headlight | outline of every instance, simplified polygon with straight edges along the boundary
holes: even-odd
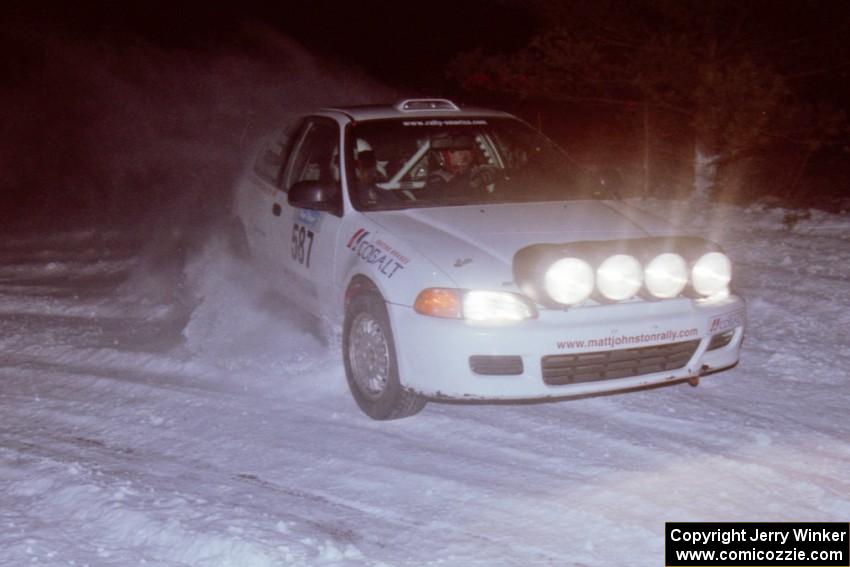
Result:
[[[731,276],[731,262],[727,256],[720,252],[708,252],[698,259],[692,270],[692,280],[694,289],[701,295],[708,297],[728,295]]]
[[[585,300],[592,294],[594,287],[594,271],[588,263],[577,258],[563,258],[553,263],[546,272],[544,278],[544,287],[549,296],[556,302],[569,305],[578,303]]]
[[[643,279],[643,274],[641,266],[638,260],[632,256],[623,254],[617,254],[608,258],[598,267],[596,275],[598,288],[606,298],[616,301],[628,299],[634,296],[640,289]]]
[[[483,322],[487,321],[500,322],[519,321],[534,317],[534,312],[530,304],[518,295],[510,292],[484,291],[469,291],[464,295],[463,306],[463,314],[466,319]]]
[[[536,312],[532,304],[522,296],[511,292],[467,290],[440,288],[428,288],[419,293],[414,304],[414,310],[420,314],[443,318],[465,319],[476,322],[510,322],[519,321],[536,317]]]
[[[688,281],[687,265],[682,256],[674,253],[663,253],[651,260],[645,271],[645,279],[646,287],[653,296],[660,298],[672,298],[682,292]]]

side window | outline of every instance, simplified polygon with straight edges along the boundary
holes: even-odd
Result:
[[[306,123],[301,132],[300,140],[291,159],[286,175],[284,188],[287,192],[294,183],[308,180],[325,182],[334,185],[339,185],[339,130],[337,124],[332,121],[318,118],[314,118]]]
[[[276,185],[283,162],[286,139],[281,136],[275,136],[264,142],[262,148],[258,154],[254,166],[255,173],[265,181]]]
[[[289,124],[283,128],[276,130],[263,141],[260,151],[257,154],[254,164],[254,172],[265,181],[273,185],[278,185],[281,178],[281,171],[290,145],[295,137],[295,124]]]

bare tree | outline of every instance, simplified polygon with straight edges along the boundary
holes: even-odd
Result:
[[[508,54],[486,53],[481,49],[456,56],[449,71],[467,89],[495,91],[521,97],[619,106],[641,110],[644,142],[644,188],[649,189],[650,143],[655,135],[655,117],[666,116],[688,127],[693,143],[693,192],[701,197],[713,190],[720,168],[775,143],[794,144],[805,157],[846,129],[846,117],[824,100],[814,104],[807,101],[818,96],[805,88],[810,80],[826,76],[847,64],[847,47],[841,38],[848,30],[847,6],[803,2],[683,2],[672,0],[611,0],[568,2],[537,0],[534,5],[539,17],[539,29],[525,47]],[[825,49],[834,54],[846,53],[829,64],[824,55]],[[829,10],[836,10],[846,17],[830,18]]]

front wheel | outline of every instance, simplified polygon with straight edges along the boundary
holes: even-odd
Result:
[[[377,294],[366,293],[353,297],[346,312],[343,330],[343,354],[347,380],[352,394],[360,409],[370,417],[377,420],[390,420],[411,416],[422,410],[426,403],[424,398],[404,388],[400,383],[396,353],[388,315],[383,301]]]

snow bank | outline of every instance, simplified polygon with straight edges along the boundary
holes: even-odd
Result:
[[[719,206],[695,210],[686,202],[641,201],[634,204],[677,220],[693,232],[718,240],[735,260],[735,285],[748,300],[749,325],[741,362],[735,369],[703,378],[699,389],[682,386],[552,404],[480,405],[431,404],[413,419],[380,424],[362,416],[348,394],[338,348],[323,339],[313,323],[269,288],[269,279],[227,254],[225,243],[213,237],[176,272],[171,258],[159,263],[119,238],[98,244],[94,234],[64,238],[26,236],[0,244],[0,565],[294,566],[656,564],[662,561],[664,521],[846,521],[850,513],[850,376],[850,216],[816,214],[790,222],[785,211]],[[160,293],[174,284],[180,293]]]
[[[224,239],[213,236],[196,256],[190,259],[185,272],[185,285],[194,307],[183,332],[188,350],[200,360],[226,373],[231,373],[233,380],[279,386],[284,380],[288,387],[313,396],[344,393],[344,384],[339,377],[342,366],[335,342],[326,336],[319,321],[306,314],[285,298],[285,287],[274,289],[267,273],[262,273],[248,263],[232,256]]]

